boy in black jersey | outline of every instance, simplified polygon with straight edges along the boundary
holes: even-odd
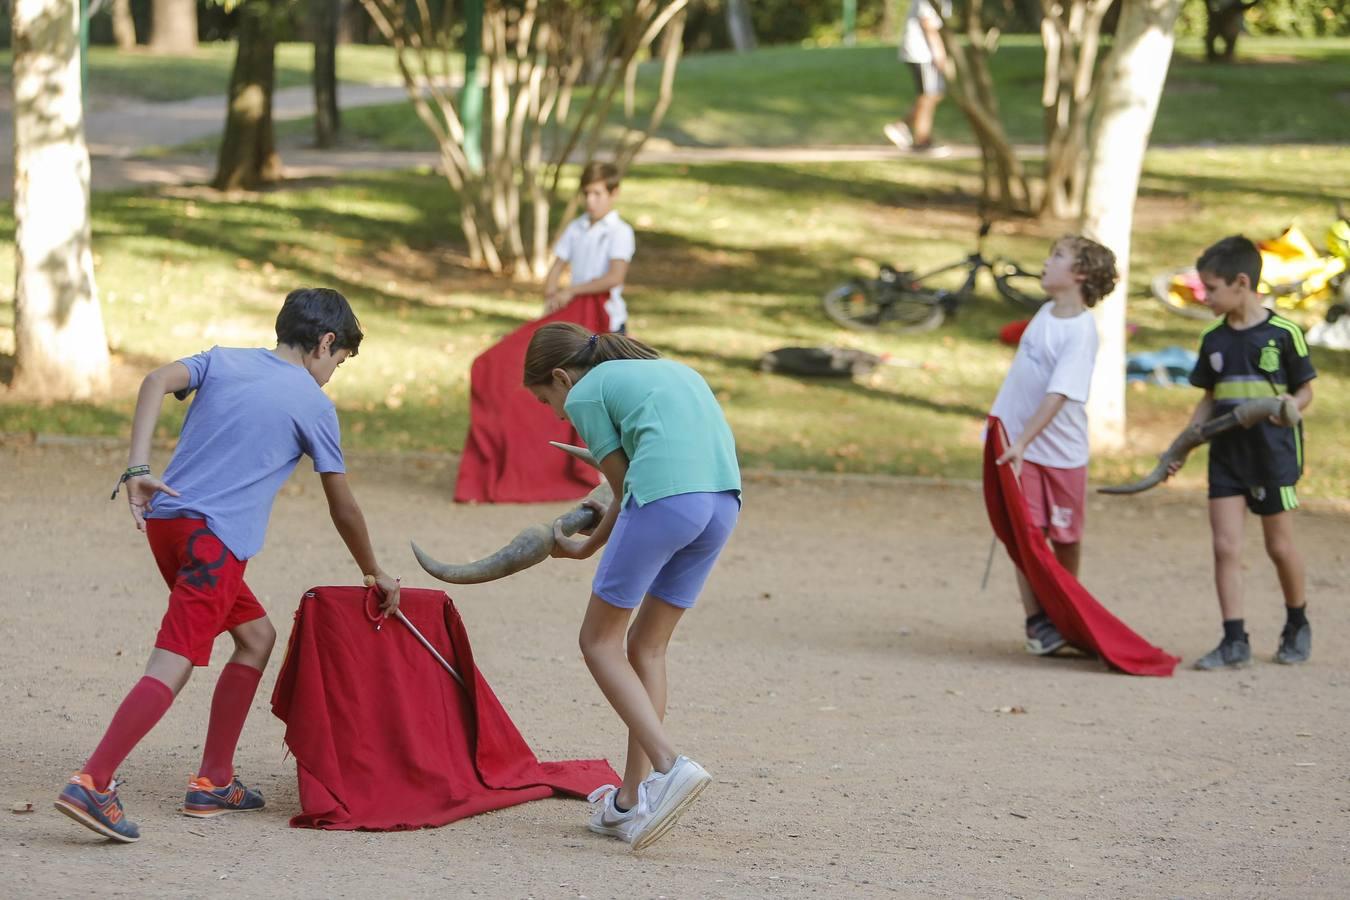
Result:
[[[1252,655],[1244,627],[1242,553],[1245,507],[1261,517],[1267,553],[1275,566],[1284,597],[1287,616],[1275,661],[1288,664],[1305,662],[1310,656],[1311,630],[1306,617],[1304,562],[1294,541],[1291,511],[1299,506],[1294,487],[1303,469],[1302,424],[1290,429],[1269,421],[1214,437],[1209,454],[1209,514],[1212,531],[1216,586],[1223,619],[1224,638],[1213,651],[1196,661],[1195,668],[1203,670],[1247,666]],[[1192,384],[1206,391],[1190,421],[1198,425],[1250,398],[1289,395],[1303,411],[1312,402],[1312,379],[1316,377],[1304,336],[1297,325],[1265,308],[1257,291],[1262,263],[1258,248],[1244,236],[1229,236],[1205,250],[1196,264],[1210,307],[1219,318],[1203,331],[1197,362],[1189,378]]]

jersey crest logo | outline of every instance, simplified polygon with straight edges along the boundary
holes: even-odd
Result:
[[[1281,366],[1279,349],[1275,342],[1272,338],[1266,346],[1262,348],[1258,363],[1258,368],[1265,372],[1270,373],[1278,372]]]
[[[1209,355],[1210,366],[1215,373],[1221,373],[1223,370],[1223,356],[1221,352],[1215,351]]]

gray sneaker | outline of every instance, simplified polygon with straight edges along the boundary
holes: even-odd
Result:
[[[1249,641],[1244,639],[1239,641],[1223,641],[1213,650],[1195,661],[1192,668],[1203,671],[1214,670],[1224,668],[1242,668],[1248,666],[1251,661],[1251,651]]]
[[[1051,655],[1066,646],[1067,642],[1059,632],[1053,623],[1046,617],[1032,625],[1028,625],[1026,631],[1027,637],[1025,647],[1027,653],[1039,656]]]
[[[1282,632],[1280,643],[1275,657],[1275,661],[1282,664],[1296,664],[1305,662],[1310,658],[1311,642],[1311,626],[1306,622],[1302,625],[1297,627],[1287,624]]]

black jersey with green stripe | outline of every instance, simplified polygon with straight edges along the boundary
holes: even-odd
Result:
[[[1232,328],[1224,317],[1209,325],[1202,334],[1197,362],[1189,377],[1192,385],[1213,391],[1216,416],[1226,412],[1244,400],[1292,393],[1316,376],[1303,333],[1295,323],[1271,312],[1263,323],[1241,330]],[[1215,437],[1210,452],[1251,485],[1294,485],[1303,470],[1303,438],[1301,425],[1291,429],[1263,421],[1248,429],[1238,429]]]

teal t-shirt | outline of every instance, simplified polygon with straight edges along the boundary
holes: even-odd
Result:
[[[668,360],[612,360],[592,368],[570,389],[565,404],[566,413],[597,461],[622,448],[630,462],[622,502],[633,496],[639,505],[683,493],[740,491],[741,483],[734,438],[717,401],[703,377],[687,366]]]

